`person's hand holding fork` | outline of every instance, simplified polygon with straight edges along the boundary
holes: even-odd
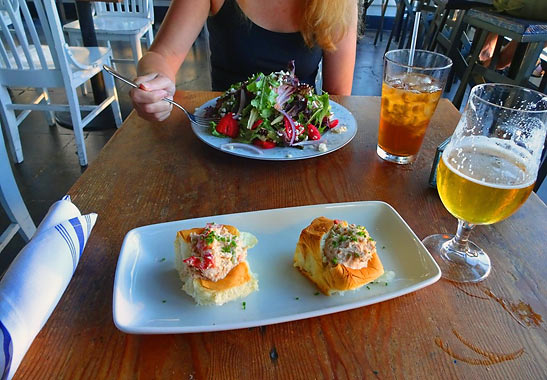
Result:
[[[134,81],[140,88],[132,88],[129,93],[134,107],[138,114],[143,118],[150,121],[156,121],[160,122],[166,119],[170,116],[173,105],[163,100],[164,98],[173,99],[175,91],[175,84],[170,78],[165,75],[157,73],[149,73],[149,74],[138,76]]]

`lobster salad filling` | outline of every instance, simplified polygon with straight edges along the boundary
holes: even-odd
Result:
[[[369,261],[376,251],[376,242],[369,234],[365,227],[354,224],[341,223],[335,220],[335,223],[326,236],[323,249],[323,263],[334,266],[341,264],[349,268],[356,269],[361,269],[367,266]]]
[[[201,233],[192,233],[190,236],[190,244],[193,255],[183,260],[187,265],[191,272],[197,275],[215,282],[225,277],[233,268],[246,259],[247,251],[248,247],[241,242],[240,237],[232,234],[222,224],[208,223]]]

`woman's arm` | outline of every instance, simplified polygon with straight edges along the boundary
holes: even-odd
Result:
[[[140,60],[137,69],[138,76],[134,81],[141,85],[143,89],[131,89],[130,94],[135,109],[140,116],[146,119],[154,121],[162,121],[169,116],[172,106],[161,99],[165,97],[173,98],[175,90],[175,77],[188,52],[201,30],[209,14],[211,7],[211,0],[173,0],[163,21],[160,29],[150,49]]]
[[[336,50],[331,52],[324,52],[322,69],[323,79],[323,89],[330,94],[343,95],[351,95],[352,86],[355,62],[356,52],[357,24],[357,1],[352,1],[353,5],[352,10],[352,17],[345,36],[336,44]]]
[[[173,0],[150,49],[139,62],[138,69],[138,75],[144,75],[154,72],[165,75],[174,81],[177,72],[185,58],[189,50],[199,34],[209,14],[211,7],[211,0]]]

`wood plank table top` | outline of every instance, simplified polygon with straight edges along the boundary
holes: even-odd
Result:
[[[534,192],[516,215],[494,225],[476,227],[471,238],[488,252],[494,265],[490,276],[481,284],[461,285],[442,280],[419,291],[384,302],[338,313],[286,323],[230,331],[171,335],[133,335],[120,332],[113,323],[112,304],[114,275],[122,241],[127,232],[139,226],[182,219],[275,208],[351,201],[382,200],[392,205],[421,239],[433,233],[455,233],[457,222],[441,204],[436,191],[427,185],[436,146],[453,132],[460,115],[448,100],[442,99],[431,123],[417,161],[412,165],[400,166],[383,161],[376,154],[380,97],[332,97],[354,114],[360,128],[352,142],[334,153],[304,161],[268,162],[236,157],[206,146],[194,136],[186,118],[177,109],[165,124],[148,123],[132,113],[68,193],[83,213],[96,212],[100,215],[74,276],[55,311],[26,354],[15,377],[21,379],[313,379],[411,378],[524,379],[545,378],[547,365],[547,334],[544,320],[547,315],[547,268],[545,261],[547,242],[547,208]],[[210,92],[177,92],[175,99],[191,110],[218,94]]]

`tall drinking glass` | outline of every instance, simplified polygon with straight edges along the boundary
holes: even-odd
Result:
[[[422,50],[416,50],[413,59],[413,64],[409,65],[410,49],[388,51],[384,58],[384,70],[379,131],[377,150],[378,155],[385,160],[401,164],[406,164],[414,161],[420,148],[428,125],[443,91],[452,63],[451,59],[441,54]]]
[[[468,239],[474,226],[493,224],[510,216],[524,203],[532,191],[536,180],[546,135],[547,111],[547,95],[522,87],[500,84],[484,84],[473,88],[458,125],[443,153],[437,171],[437,186],[440,197],[447,210],[459,220],[456,236],[442,234],[430,236],[422,240],[441,268],[443,277],[456,282],[478,282],[487,277],[491,268],[490,259],[484,251]]]

